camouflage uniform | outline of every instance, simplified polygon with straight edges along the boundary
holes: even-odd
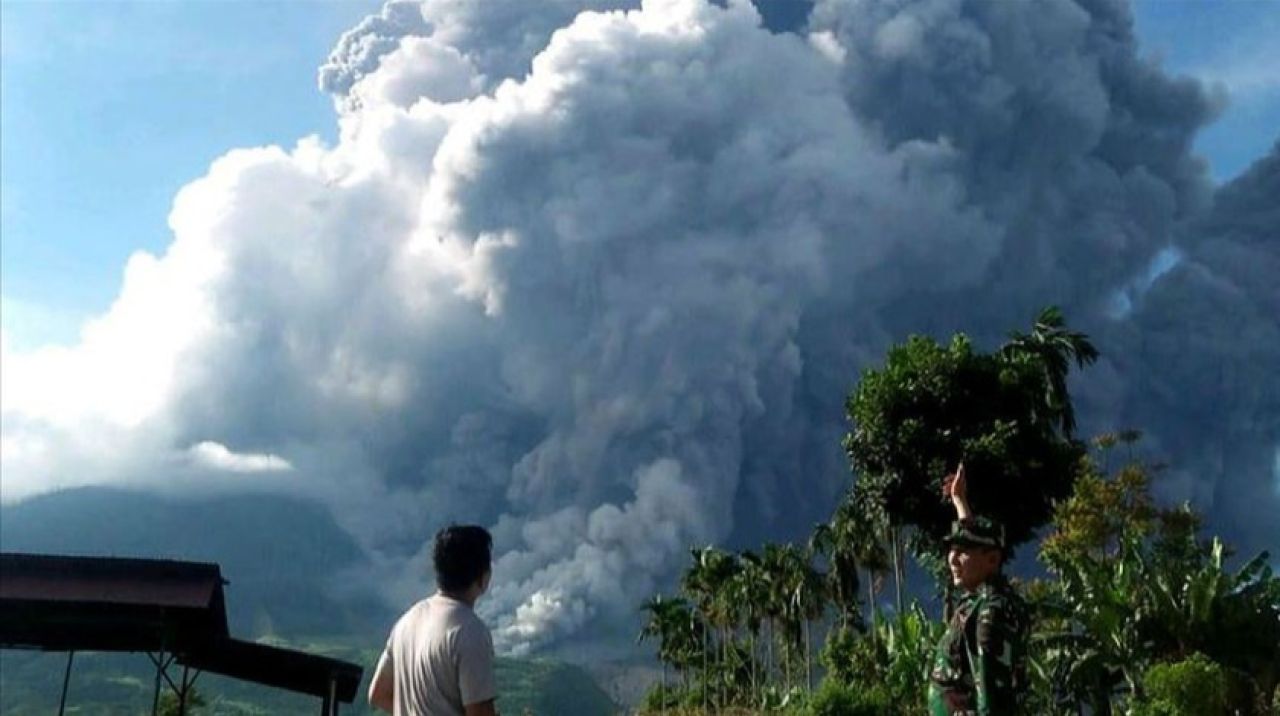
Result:
[[[1025,641],[1028,618],[1025,602],[1017,595],[1003,575],[997,574],[975,590],[961,595],[945,632],[937,645],[929,678],[929,716],[999,716],[1019,713],[1019,702],[1025,687]],[[947,543],[1004,548],[1003,531],[998,524],[983,518],[972,518],[954,526]]]

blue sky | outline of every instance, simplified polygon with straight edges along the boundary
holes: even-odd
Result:
[[[71,2],[1,0],[0,5],[0,289],[4,331],[13,348],[73,342],[83,320],[103,312],[117,293],[126,259],[136,250],[162,251],[170,238],[166,220],[172,198],[181,186],[203,174],[211,161],[231,148],[275,143],[288,146],[309,133],[332,139],[337,127],[329,99],[316,89],[315,71],[342,32],[378,6],[372,0],[261,2],[225,1]],[[1140,0],[1135,9],[1144,49],[1172,69],[1223,82],[1232,89],[1232,102],[1218,122],[1201,136],[1199,150],[1210,160],[1215,178],[1229,179],[1270,146],[1280,132],[1280,42],[1280,0]]]
[[[4,2],[0,3],[0,179],[3,315],[5,332],[16,347],[74,340],[81,321],[106,309],[116,294],[128,255],[139,249],[161,251],[168,242],[167,214],[178,188],[203,174],[212,160],[234,147],[276,143],[288,146],[309,133],[333,139],[337,127],[330,100],[316,88],[316,70],[343,31],[377,8],[377,3],[360,0],[333,2],[152,1],[148,2]]]

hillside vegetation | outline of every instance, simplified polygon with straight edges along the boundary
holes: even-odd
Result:
[[[586,672],[575,666],[544,659],[512,659],[499,657],[496,670],[502,714],[544,716],[579,714],[586,716],[610,716],[619,710]],[[75,655],[67,712],[79,716],[136,716],[149,713],[153,696],[155,671],[144,654],[83,653]],[[45,716],[56,712],[67,655],[63,654],[0,650],[0,714],[7,716]],[[319,710],[319,699],[204,673],[195,685],[203,705],[187,711],[193,716],[311,716]],[[321,642],[286,644],[365,665],[366,681],[378,656],[377,648],[360,648]],[[363,689],[355,704],[342,706],[342,713],[357,715],[374,713],[363,701]]]
[[[1188,506],[1160,507],[1149,489],[1160,470],[1136,457],[1141,433],[1131,430],[1099,436],[1090,444],[1077,440],[1067,372],[1090,364],[1098,354],[1085,335],[1069,331],[1060,312],[1047,308],[1027,334],[1016,333],[994,352],[979,353],[962,333],[945,345],[917,336],[891,349],[883,365],[867,371],[846,403],[850,430],[843,443],[858,479],[827,522],[816,526],[807,544],[766,544],[759,550],[735,552],[696,546],[676,596],[655,595],[641,606],[647,620],[640,638],[653,644],[664,673],[642,707],[647,713],[784,713],[808,716],[871,716],[926,713],[927,676],[942,629],[942,609],[928,610],[909,598],[904,577],[908,557],[934,580],[938,602],[948,606],[954,598],[941,540],[954,513],[941,488],[944,477],[962,460],[971,476],[969,497],[975,511],[1005,525],[1011,547],[1033,543],[1041,576],[1018,585],[1028,601],[1031,627],[1024,636],[1026,673],[1016,685],[1023,713],[1050,716],[1124,713],[1133,716],[1266,716],[1280,711],[1280,584],[1265,552],[1230,566],[1231,550],[1217,538],[1203,536],[1200,517]]]

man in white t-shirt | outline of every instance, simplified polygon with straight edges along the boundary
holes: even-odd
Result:
[[[492,536],[481,526],[452,526],[441,530],[435,537],[433,556],[438,592],[410,607],[393,628],[370,685],[368,697],[371,705],[399,716],[496,716],[495,699],[494,654],[490,631],[473,611],[474,602],[488,589],[491,573]]]

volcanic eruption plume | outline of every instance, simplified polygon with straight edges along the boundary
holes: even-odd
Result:
[[[322,498],[367,549],[381,574],[409,574],[432,530],[452,520],[491,525],[499,556],[487,609],[501,648],[517,653],[578,639],[586,626],[630,623],[638,598],[670,583],[691,544],[789,535],[824,516],[851,478],[839,446],[843,400],[861,370],[907,333],[964,330],[990,341],[1054,303],[1109,356],[1078,386],[1084,427],[1140,426],[1183,477],[1168,489],[1232,518],[1246,547],[1274,539],[1280,441],[1277,151],[1218,195],[1190,144],[1218,107],[1196,80],[1172,77],[1138,54],[1129,6],[1109,0],[1050,0],[1034,4],[972,0],[823,0],[799,32],[773,32],[748,1],[545,2],[392,2],[342,37],[319,76],[338,113],[339,141],[232,150],[177,195],[170,218],[174,241],[162,256],[135,255],[115,305],[86,329],[77,347],[4,354],[4,498],[82,482],[138,482],[174,490],[274,489]],[[401,602],[424,585],[410,575],[389,587]]]

